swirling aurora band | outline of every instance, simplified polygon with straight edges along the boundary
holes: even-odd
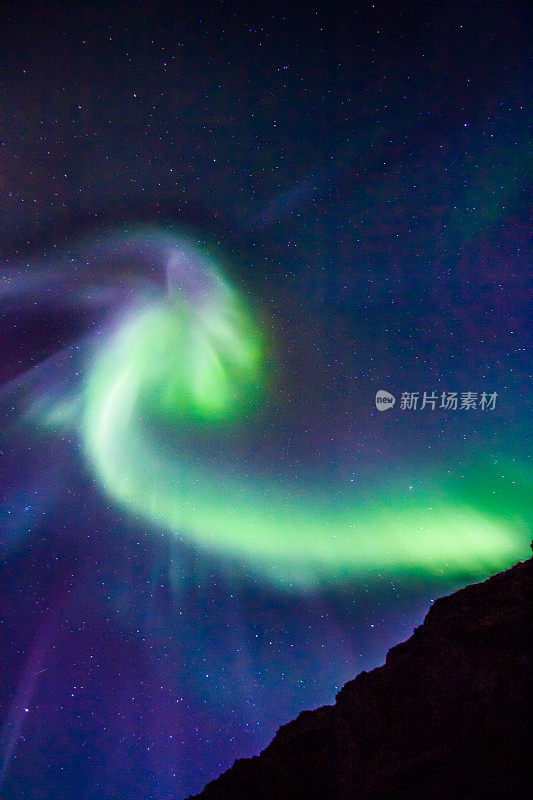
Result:
[[[188,537],[201,547],[256,569],[280,585],[305,586],[319,580],[340,580],[381,570],[431,574],[438,576],[484,575],[523,556],[524,519],[504,502],[501,508],[486,509],[441,489],[417,493],[416,499],[391,489],[387,495],[363,501],[352,492],[332,490],[331,500],[299,486],[298,491],[256,479],[235,467],[223,469],[206,459],[167,447],[157,428],[213,430],[247,423],[268,393],[266,374],[266,341],[242,297],[206,258],[189,249],[195,281],[187,283],[187,251],[180,242],[179,273],[173,275],[167,295],[136,303],[124,314],[94,351],[84,385],[81,429],[87,455],[106,492],[126,509],[172,534]]]

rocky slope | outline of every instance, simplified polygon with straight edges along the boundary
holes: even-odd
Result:
[[[240,761],[195,797],[204,800],[436,800],[480,799],[515,800],[532,796],[526,738],[531,722],[528,687],[531,670],[532,615],[530,607],[533,565],[532,559],[437,601],[410,639],[388,651],[386,664],[347,683],[338,694],[335,705],[301,713],[297,719],[281,728],[270,745],[257,757]]]

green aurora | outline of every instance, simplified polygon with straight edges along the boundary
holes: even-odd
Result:
[[[268,396],[267,344],[241,294],[216,274],[215,289],[192,302],[178,292],[137,308],[121,321],[95,353],[85,386],[82,430],[87,455],[107,493],[121,506],[171,534],[187,537],[208,551],[231,558],[247,569],[256,569],[280,586],[305,587],[324,581],[340,581],[377,572],[423,574],[453,580],[467,576],[483,577],[524,557],[528,520],[516,508],[517,491],[528,497],[529,479],[510,463],[497,492],[484,486],[477,467],[472,465],[472,492],[444,482],[413,495],[394,487],[360,497],[353,491],[333,487],[329,497],[305,487],[253,479],[243,468],[222,469],[188,453],[172,452],[154,432],[159,423],[171,430],[217,430],[246,423]]]

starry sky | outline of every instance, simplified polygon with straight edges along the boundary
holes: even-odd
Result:
[[[234,762],[264,749],[279,726],[306,709],[329,703],[347,680],[382,663],[388,648],[409,636],[434,598],[527,558],[530,538],[532,473],[528,445],[529,334],[528,297],[528,15],[526,3],[248,3],[64,4],[51,1],[43,14],[42,4],[6,2],[0,43],[4,66],[0,177],[0,797],[4,800],[183,800]],[[379,390],[396,400],[383,411],[375,402]]]

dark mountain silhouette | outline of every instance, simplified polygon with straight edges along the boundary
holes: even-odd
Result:
[[[409,640],[389,650],[385,665],[349,681],[338,694],[335,705],[301,713],[297,719],[281,728],[270,745],[257,757],[241,760],[196,796],[200,800],[441,800],[476,799],[518,800],[532,796],[526,739],[531,717],[527,684],[531,673],[532,618],[530,608],[533,563],[530,559],[488,579],[437,600]]]

